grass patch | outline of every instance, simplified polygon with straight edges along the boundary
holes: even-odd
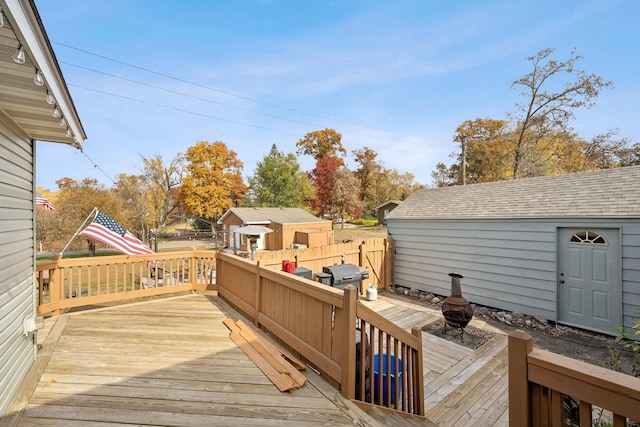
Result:
[[[362,240],[374,238],[387,238],[387,230],[386,226],[372,226],[368,227],[360,226],[361,227],[339,228],[340,227],[334,229],[334,239],[336,243],[340,243],[346,240]]]

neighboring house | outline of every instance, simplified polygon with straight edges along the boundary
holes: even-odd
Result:
[[[36,140],[68,144],[78,148],[86,136],[33,1],[25,0],[1,0],[4,25],[0,29],[0,278],[0,416],[6,412],[9,404],[36,358],[37,351],[35,335],[36,321],[35,253],[35,174]],[[56,106],[67,123],[61,127],[61,117],[51,116]],[[35,83],[35,73],[39,73],[38,81],[41,85]]]
[[[386,225],[386,216],[402,202],[398,200],[390,200],[378,206],[374,209],[377,213],[378,224],[382,225]]]
[[[388,233],[395,243],[395,284],[447,296],[450,292],[450,272],[462,273],[462,294],[471,302],[542,317],[564,324],[606,333],[622,325],[631,327],[636,319],[632,314],[640,304],[640,165],[599,171],[462,186],[419,190],[408,198],[387,217]]]
[[[241,251],[250,251],[249,242],[244,235],[233,232],[238,228],[246,226],[255,225],[267,227],[273,230],[273,232],[262,235],[257,244],[257,250],[278,250],[291,248],[295,245],[299,247],[313,247],[333,244],[332,222],[328,220],[322,220],[299,208],[261,208],[231,208],[221,217],[218,223],[223,225],[225,247]]]

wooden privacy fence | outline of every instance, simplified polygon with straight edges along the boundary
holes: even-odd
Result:
[[[38,314],[50,313],[57,314],[64,309],[146,296],[196,290],[215,289],[215,252],[192,248],[192,250],[142,255],[120,255],[63,259],[57,255],[53,260],[37,262],[36,273],[38,292]]]
[[[411,414],[424,415],[422,367],[422,337],[419,327],[410,334],[367,308],[358,301],[358,291],[350,285],[344,291],[276,269],[263,267],[260,263],[228,254],[217,253],[217,286],[219,295],[252,320],[256,326],[264,328],[274,337],[287,345],[338,386],[344,396],[365,405],[376,405]]]
[[[556,426],[567,425],[567,420],[571,421],[570,425],[579,423],[581,427],[591,427],[594,407],[612,412],[613,427],[625,427],[627,418],[640,422],[640,379],[550,352],[533,348],[532,337],[523,331],[518,330],[509,334],[509,420],[511,426]],[[579,405],[576,415],[567,410],[572,406],[566,404],[569,397]]]
[[[322,272],[323,267],[339,264],[343,262],[357,265],[366,268],[370,274],[365,284],[375,284],[377,288],[388,288],[393,282],[393,249],[391,239],[374,238],[365,240],[351,241],[343,243],[303,249],[288,249],[276,251],[259,251],[255,253],[255,260],[259,261],[261,266],[276,269],[281,269],[282,261],[294,261],[297,267],[309,268],[313,273]],[[360,293],[365,292],[361,288]]]

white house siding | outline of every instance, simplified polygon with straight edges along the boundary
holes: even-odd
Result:
[[[640,306],[640,221],[600,219],[590,220],[517,219],[429,220],[388,219],[388,231],[396,246],[395,265],[395,284],[447,296],[450,292],[450,272],[458,272],[465,277],[461,280],[463,296],[473,303],[539,316],[552,320],[557,320],[557,231],[560,227],[621,228],[623,297],[624,322],[627,327],[632,325],[631,311]]]
[[[4,413],[11,398],[35,359],[35,345],[33,333],[26,337],[23,333],[23,318],[34,315],[34,241],[33,154],[33,146],[31,141],[19,137],[0,123],[0,414]]]

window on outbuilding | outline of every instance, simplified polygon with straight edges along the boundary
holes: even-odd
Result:
[[[571,237],[570,242],[574,243],[593,244],[607,244],[606,240],[599,234],[592,231],[584,230],[586,231],[577,232]]]

